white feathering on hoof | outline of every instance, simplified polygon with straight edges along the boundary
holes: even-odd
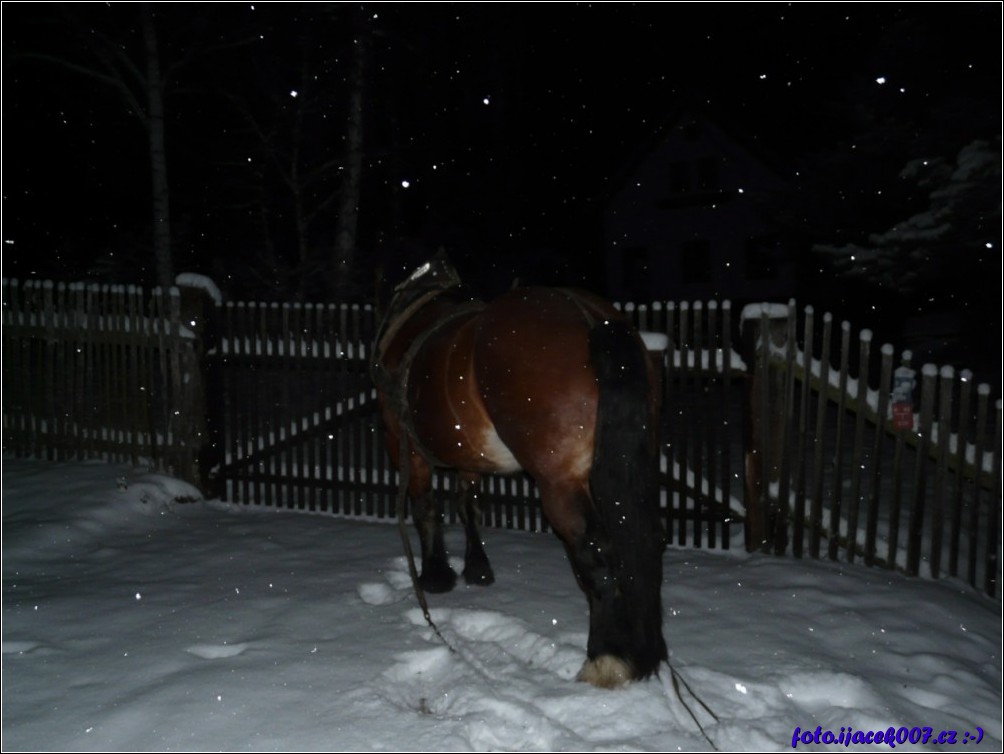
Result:
[[[581,682],[586,682],[600,688],[614,689],[625,685],[631,682],[634,674],[631,665],[622,659],[611,655],[601,655],[594,659],[585,661],[576,679]]]

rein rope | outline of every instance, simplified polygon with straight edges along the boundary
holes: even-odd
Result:
[[[704,738],[715,751],[719,750],[707,733],[692,709],[683,698],[680,689],[681,684],[694,699],[717,723],[720,719],[691,687],[667,659],[666,664],[670,671],[672,688],[678,700],[687,712]]]
[[[400,479],[397,500],[397,512],[399,531],[406,557],[409,572],[414,592],[421,608],[426,622],[451,653],[456,653],[455,649],[445,638],[431,617],[424,590],[419,581],[414,554],[407,528],[405,516],[405,505],[407,494],[407,489],[410,473],[410,464],[407,460],[409,452],[407,436],[408,432],[402,427],[399,444],[401,462],[399,472]]]

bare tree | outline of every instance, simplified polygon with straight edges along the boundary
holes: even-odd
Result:
[[[331,286],[334,291],[344,291],[348,286],[354,268],[358,241],[358,230],[363,169],[364,97],[370,41],[370,29],[362,12],[357,10],[353,15],[354,31],[349,78],[348,108],[345,136],[345,161],[341,185],[331,272],[332,277]]]
[[[144,1],[141,5],[141,21],[145,46],[146,62],[145,90],[147,97],[147,107],[143,120],[148,134],[151,168],[153,225],[153,248],[156,267],[156,278],[158,285],[166,287],[172,284],[174,280],[170,212],[170,193],[168,181],[165,133],[164,81],[161,75],[160,60],[154,14],[150,3]]]
[[[53,11],[39,11],[35,21],[51,29],[44,46],[48,51],[38,49],[15,53],[11,60],[38,61],[53,65],[97,83],[118,96],[128,116],[136,119],[146,132],[152,199],[152,239],[154,278],[157,285],[171,285],[174,279],[174,254],[171,215],[171,195],[168,174],[167,126],[168,118],[167,92],[177,84],[180,72],[197,60],[226,49],[245,45],[252,39],[220,34],[199,39],[190,29],[191,11],[185,18],[187,23],[170,25],[178,34],[174,44],[162,45],[161,32],[169,26],[161,16],[168,8],[146,2],[136,5],[99,6],[95,4],[78,7],[52,3]]]
[[[79,53],[65,52],[58,55],[41,52],[24,53],[18,58],[50,63],[99,83],[117,93],[128,112],[140,122],[148,136],[153,202],[153,245],[155,276],[158,285],[173,284],[173,264],[170,219],[170,195],[167,174],[167,162],[165,142],[165,109],[164,100],[165,78],[162,72],[154,10],[148,2],[138,6],[142,41],[142,52],[137,52],[127,39],[84,24],[76,17],[66,14],[62,24],[75,36]],[[70,13],[65,7],[61,7],[62,12]]]

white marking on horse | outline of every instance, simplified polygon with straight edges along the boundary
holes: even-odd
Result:
[[[521,470],[522,467],[510,450],[501,439],[492,425],[483,432],[480,444],[482,455],[495,466],[499,473],[509,473]]]

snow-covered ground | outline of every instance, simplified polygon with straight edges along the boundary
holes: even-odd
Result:
[[[175,480],[100,464],[57,464],[3,459],[3,750],[612,750],[711,749],[680,702],[667,675],[617,691],[598,690],[573,681],[584,656],[587,611],[558,542],[551,535],[489,530],[485,536],[498,581],[488,589],[461,586],[452,594],[430,596],[434,617],[457,652],[452,654],[426,627],[413,597],[395,528],[382,524],[179,500],[194,492]],[[718,750],[790,750],[796,727],[812,742],[797,748],[823,750],[826,733],[888,731],[907,739],[932,731],[927,746],[895,745],[895,749],[1001,750],[1001,606],[954,581],[931,582],[864,567],[745,554],[672,549],[665,554],[665,632],[675,668],[718,717],[717,722],[680,688]],[[454,553],[462,553],[462,533],[457,527],[447,536]],[[956,732],[956,746],[933,744],[943,730]]]

